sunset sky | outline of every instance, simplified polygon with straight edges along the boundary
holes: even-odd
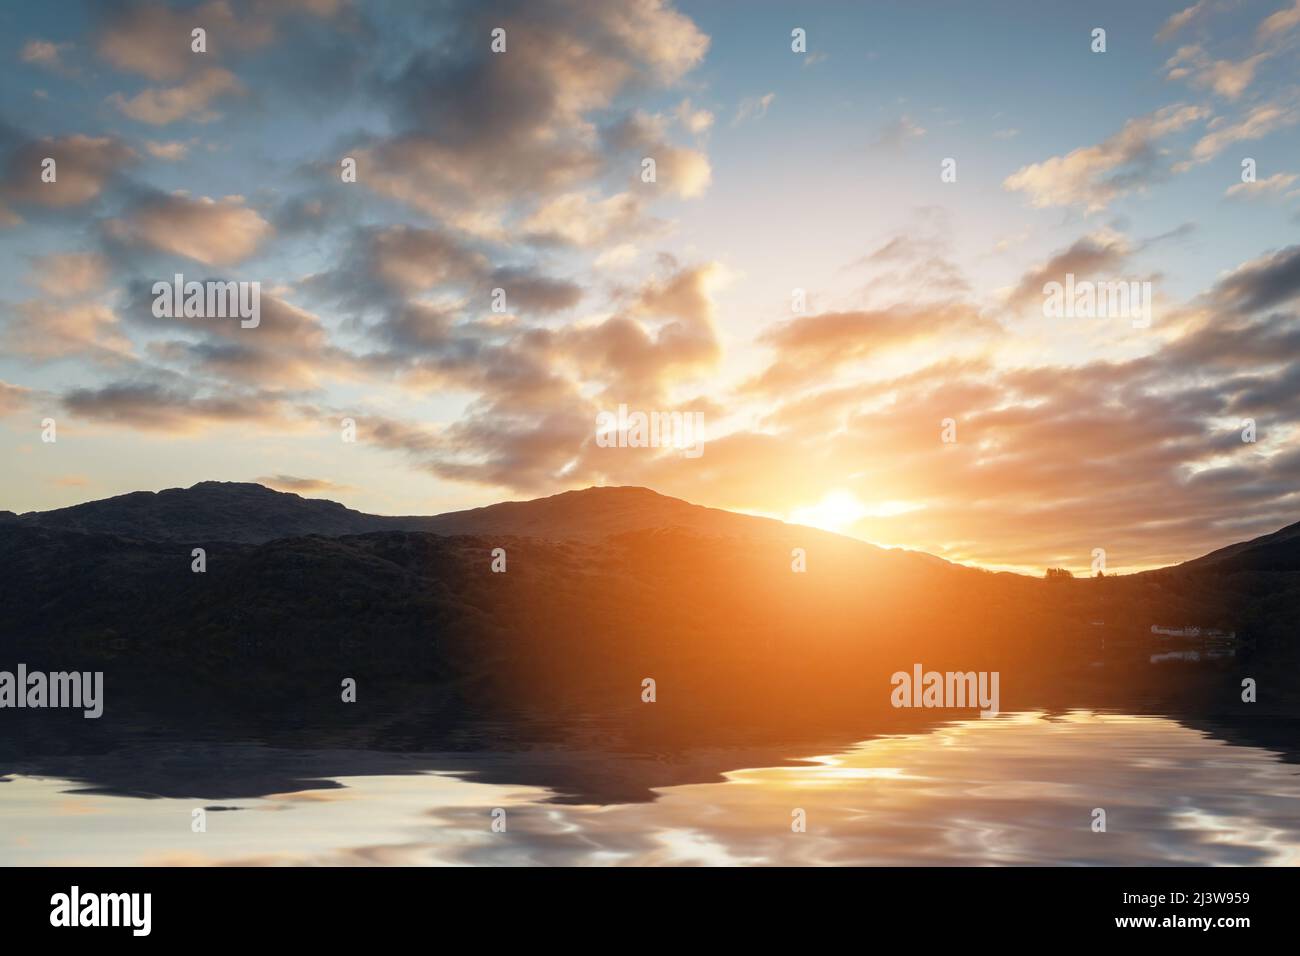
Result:
[[[383,514],[433,513],[601,484],[637,484],[702,504],[780,517],[994,568],[1087,567],[1097,547],[1115,572],[1172,563],[1300,519],[1300,0],[1115,3],[764,3],[555,0],[419,3],[330,0],[213,0],[197,4],[4,4],[0,14],[0,508],[21,512],[206,480],[255,481]],[[154,318],[150,287],[174,276],[261,282],[261,325],[246,330],[234,319]],[[1122,318],[1045,318],[1042,287],[1069,274],[1095,281],[1150,280],[1155,298],[1149,329]],[[667,449],[597,447],[596,414],[618,408],[704,412],[707,442],[700,458]],[[58,182],[40,182],[41,158],[57,159]],[[191,52],[192,28],[207,30],[207,53]],[[657,182],[641,182],[642,158],[656,159]],[[357,160],[357,182],[341,181],[342,158]],[[42,419],[57,421],[57,443],[41,442]],[[493,312],[491,289],[505,289],[508,311]],[[792,52],[792,29],[806,30],[807,52]],[[356,419],[357,442],[341,440],[344,417]],[[1106,52],[1090,50],[1095,27],[1106,29]],[[496,27],[506,29],[506,52],[489,48]],[[1241,182],[1245,158],[1256,161],[1256,183]],[[946,158],[956,160],[956,182],[940,181]],[[1257,442],[1242,441],[1243,420],[1256,421]]]

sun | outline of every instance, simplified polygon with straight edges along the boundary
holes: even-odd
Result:
[[[816,504],[795,509],[790,512],[788,519],[791,523],[806,525],[834,532],[844,533],[858,521],[870,513],[870,509],[859,500],[852,493],[845,490],[834,490],[829,492]]]
[[[869,506],[860,501],[853,493],[843,489],[835,489],[826,493],[820,501],[813,505],[797,508],[789,512],[785,520],[792,523],[804,525],[843,534],[852,534],[854,526],[864,518],[883,519],[891,518],[924,509],[924,502],[901,500],[881,500]]]

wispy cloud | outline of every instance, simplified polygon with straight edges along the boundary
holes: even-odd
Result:
[[[1079,205],[1089,212],[1104,210],[1115,198],[1159,180],[1169,172],[1160,158],[1159,143],[1165,138],[1207,118],[1209,109],[1192,105],[1172,105],[1145,116],[1127,121],[1121,131],[1097,145],[1079,148],[1063,156],[1056,156],[1021,168],[1003,181],[1004,189],[1026,193],[1034,207]]]
[[[748,97],[741,101],[731,124],[736,126],[748,121],[761,119],[766,115],[769,108],[776,97],[776,93],[767,93],[760,96]]]

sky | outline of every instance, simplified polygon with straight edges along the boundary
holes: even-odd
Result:
[[[21,512],[207,480],[251,481],[381,514],[427,514],[599,485],[642,485],[701,504],[781,518],[993,569],[1091,571],[1099,548],[1112,574],[1172,563],[1300,521],[1300,0],[1109,3],[671,3],[660,0],[399,3],[338,0],[216,0],[173,4],[68,2],[0,7],[0,508]],[[154,283],[184,281],[258,283],[260,318],[156,315]],[[601,414],[698,413],[707,437],[699,452],[608,441]],[[1052,312],[1047,288],[1069,282],[1149,290],[1150,313]]]

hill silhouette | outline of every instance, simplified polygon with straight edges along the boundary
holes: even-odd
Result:
[[[366,515],[329,500],[307,499],[295,494],[274,491],[259,484],[205,481],[186,489],[169,489],[157,492],[136,492],[44,512],[32,512],[12,517],[11,522],[26,526],[158,540],[218,540],[254,543],[305,534],[342,535],[401,527],[401,519],[387,519]]]
[[[772,532],[784,522],[700,506],[636,486],[592,487],[525,501],[504,502],[478,508],[429,516],[383,516],[354,511],[337,502],[273,490],[257,483],[204,481],[185,489],[131,493],[44,512],[9,515],[9,521],[26,526],[158,540],[213,540],[255,543],[302,535],[338,536],[383,531],[413,531],[449,535],[507,535],[555,540],[596,540],[631,531],[677,529],[710,535],[743,536]],[[829,533],[808,529],[820,537]]]
[[[1300,572],[1300,521],[1272,533],[1224,547],[1176,566],[1176,570],[1197,572],[1208,570],[1228,573],[1238,571],[1275,572]]]
[[[681,703],[731,711],[751,720],[814,702],[821,716],[879,706],[890,673],[922,661],[928,668],[1006,670],[1010,694],[1027,694],[1104,663],[1110,688],[1150,687],[1157,677],[1147,666],[1152,624],[1197,624],[1239,631],[1244,640],[1239,665],[1253,653],[1282,668],[1296,659],[1288,624],[1300,603],[1293,528],[1156,573],[1055,582],[958,566],[918,553],[886,549],[823,531],[696,505],[637,487],[595,488],[435,516],[377,516],[251,484],[203,482],[191,488],[133,494],[0,520],[0,630],[10,642],[53,657],[70,654],[222,682],[237,672],[242,690],[274,701],[294,682],[331,682],[342,669],[362,670],[383,686],[407,683],[472,708],[607,709],[635,701],[645,676],[663,677]],[[507,573],[492,572],[492,552],[501,547],[507,554]],[[206,551],[205,573],[191,571],[193,548]]]
[[[1129,576],[1054,581],[958,566],[923,554],[882,548],[824,531],[698,506],[642,488],[596,488],[436,516],[375,516],[251,484],[204,482],[189,489],[127,495],[43,513],[0,516],[0,649],[5,660],[48,670],[102,669],[109,696],[107,716],[99,722],[28,715],[0,753],[39,770],[59,753],[111,752],[123,735],[165,728],[194,740],[266,740],[293,746],[373,750],[503,746],[619,740],[634,751],[651,753],[739,742],[764,747],[788,740],[857,739],[868,733],[913,731],[954,714],[891,708],[889,675],[921,663],[926,669],[1000,672],[1003,710],[1101,708],[1235,717],[1291,713],[1300,697],[1300,668],[1291,624],[1300,609],[1300,574],[1289,561],[1296,535],[1279,532],[1175,567]],[[1243,638],[1238,658],[1213,664],[1152,666],[1152,624],[1196,624],[1236,631]],[[1259,677],[1268,691],[1257,707],[1240,701],[1240,678]],[[358,704],[339,704],[342,678],[358,681]],[[646,677],[657,682],[653,708],[640,700]],[[192,549],[206,551],[206,571],[192,571]],[[505,549],[507,570],[492,571],[494,549]],[[98,781],[120,789],[129,772]]]

